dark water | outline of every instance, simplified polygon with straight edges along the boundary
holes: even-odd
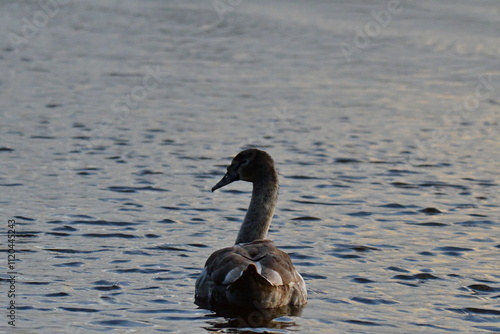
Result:
[[[16,221],[16,329],[10,328],[6,315],[8,283],[7,248],[2,247],[1,274],[2,333],[204,333],[208,332],[339,333],[477,333],[500,332],[499,94],[500,8],[498,1],[402,1],[395,9],[387,2],[314,1],[225,1],[216,11],[213,1],[73,1],[54,7],[47,22],[43,21],[42,8],[36,1],[0,1],[0,102],[0,179],[1,245],[7,245],[7,220]],[[218,315],[193,305],[194,283],[207,257],[215,250],[233,243],[250,197],[250,184],[238,183],[212,195],[210,188],[218,181],[231,157],[248,144],[263,148],[273,155],[281,174],[280,200],[269,237],[289,253],[308,284],[309,304],[301,314],[274,318],[260,313],[244,316]],[[29,23],[38,25],[30,35]]]

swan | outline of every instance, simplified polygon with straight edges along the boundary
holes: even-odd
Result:
[[[249,309],[271,309],[287,307],[301,307],[307,303],[307,290],[302,276],[296,271],[288,254],[278,249],[271,240],[266,239],[267,234],[274,212],[277,201],[279,188],[278,177],[273,160],[269,154],[264,151],[256,149],[246,149],[234,157],[223,178],[212,188],[212,192],[237,180],[253,182],[253,189],[250,204],[240,229],[234,246],[221,249],[214,252],[208,259],[203,270],[196,281],[195,292],[195,304],[209,308],[224,306],[232,306]]]

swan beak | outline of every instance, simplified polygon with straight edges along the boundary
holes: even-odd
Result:
[[[218,189],[223,187],[235,181],[239,180],[239,176],[237,173],[231,172],[228,171],[220,181],[211,189],[212,191],[213,192]]]

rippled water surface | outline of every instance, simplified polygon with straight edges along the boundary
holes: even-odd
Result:
[[[7,325],[8,283],[7,249],[2,246],[0,281],[2,312],[1,333],[229,333],[250,331],[280,333],[477,333],[500,332],[499,92],[500,6],[497,1],[403,1],[395,8],[387,1],[217,1],[186,1],[68,1],[44,15],[38,1],[0,1],[0,101],[0,180],[1,244],[7,245],[7,220],[16,220],[16,328]],[[237,317],[197,308],[194,304],[194,282],[211,252],[233,243],[250,197],[251,186],[241,181],[212,194],[209,189],[219,180],[231,158],[247,145],[267,150],[277,162],[281,184],[279,204],[268,236],[289,254],[306,280],[310,301],[301,314],[283,316],[262,322],[262,313]]]

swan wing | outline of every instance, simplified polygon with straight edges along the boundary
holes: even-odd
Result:
[[[304,303],[307,295],[304,282],[302,278],[295,269],[288,254],[280,250],[269,240],[258,240],[249,243],[239,244],[216,251],[208,258],[205,267],[196,284],[197,292],[197,299],[205,299],[210,303],[227,303],[245,305],[250,302],[256,302],[267,307],[271,307],[276,304],[286,304],[290,302],[285,299],[292,299],[292,303],[297,304]]]

